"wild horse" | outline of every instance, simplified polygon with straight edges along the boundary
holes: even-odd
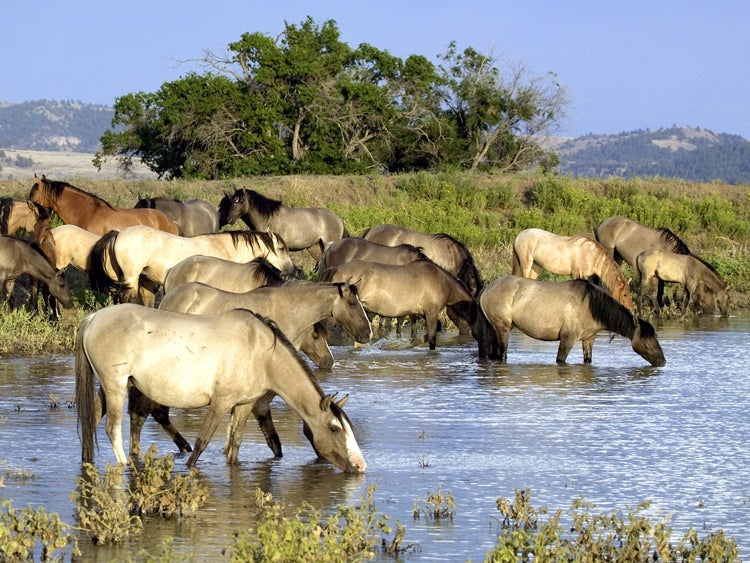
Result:
[[[605,220],[598,225],[595,230],[595,236],[607,252],[620,264],[623,260],[633,268],[636,269],[636,259],[644,250],[655,249],[686,255],[691,253],[686,243],[672,231],[666,228],[657,228],[647,227],[627,217],[616,216]]]
[[[52,296],[59,300],[64,308],[72,308],[73,304],[70,290],[63,271],[56,269],[49,261],[39,248],[28,242],[13,237],[4,236],[0,238],[0,303],[7,304],[9,300],[8,291],[8,282],[12,281],[25,274],[37,279],[46,284]]]
[[[572,280],[561,282],[548,282],[511,275],[506,275],[485,286],[479,298],[482,321],[490,323],[492,330],[484,330],[485,338],[479,339],[479,357],[507,361],[507,350],[510,331],[514,328],[535,339],[546,341],[559,341],[556,362],[564,364],[575,342],[582,341],[584,363],[592,362],[592,350],[596,334],[605,330],[624,336],[630,340],[633,350],[654,366],[665,365],[665,358],[652,324],[636,317],[608,293],[587,280]]]
[[[177,225],[158,209],[138,209],[116,208],[98,196],[78,188],[66,182],[49,180],[43,175],[40,179],[37,175],[30,191],[28,199],[54,211],[64,223],[73,224],[101,236],[112,230],[118,230],[135,225],[144,225],[176,235],[180,232]]]
[[[182,285],[166,294],[160,305],[160,309],[193,314],[216,314],[236,308],[249,309],[273,321],[290,340],[297,349],[301,349],[320,367],[332,368],[332,360],[330,365],[322,366],[310,355],[310,348],[322,343],[328,351],[325,336],[310,334],[322,321],[336,321],[358,342],[367,342],[371,338],[372,332],[368,317],[357,295],[357,287],[347,284],[319,283],[304,281],[292,281],[276,287],[263,287],[244,293],[230,293],[196,282]],[[252,410],[260,424],[269,446],[276,456],[281,456],[281,445],[271,419],[270,410],[271,393],[256,403]],[[243,430],[251,409],[245,406],[235,408],[225,451],[231,464],[236,461]],[[138,442],[143,421],[158,406],[145,397],[140,401],[134,401],[131,395],[131,443]],[[162,412],[153,417],[159,421],[168,420],[168,409],[166,415]],[[138,432],[134,432],[134,418],[139,415]],[[180,443],[173,437],[179,448]]]
[[[209,201],[202,199],[192,199],[184,201],[171,198],[154,197],[150,198],[139,198],[134,208],[147,208],[160,210],[177,225],[181,236],[191,237],[203,234],[215,233],[219,231],[219,222],[218,211]]]
[[[695,255],[678,254],[655,249],[642,252],[636,259],[636,273],[640,282],[642,300],[655,279],[657,283],[656,308],[659,312],[664,305],[663,295],[665,282],[677,283],[684,287],[685,293],[683,304],[683,310],[695,309],[711,314],[717,307],[721,315],[729,315],[729,301],[727,285],[715,268]]]
[[[313,257],[319,258],[327,243],[349,236],[341,218],[328,208],[303,208],[284,206],[282,201],[269,198],[255,191],[242,188],[237,190],[232,194],[226,193],[218,207],[221,227],[232,223],[241,218],[251,230],[268,230],[278,233],[286,242],[291,251],[308,250]]]
[[[200,282],[213,287],[236,293],[242,293],[265,285],[281,285],[283,278],[279,270],[263,258],[256,258],[248,262],[236,262],[211,256],[195,255],[184,259],[168,270],[163,287],[165,294],[186,283],[195,282]]]
[[[193,467],[206,447],[223,417],[239,405],[252,405],[270,391],[279,395],[309,426],[315,451],[344,472],[362,473],[366,467],[349,419],[332,396],[324,393],[309,368],[282,332],[254,313],[244,310],[233,310],[216,316],[188,315],[128,304],[118,304],[91,313],[82,320],[75,348],[76,368],[76,399],[83,462],[92,462],[97,422],[106,414],[105,427],[118,463],[125,464],[127,460],[122,441],[122,417],[128,388],[131,384],[159,404],[176,408],[209,408],[187,464]],[[95,377],[100,381],[100,409],[96,406]]]
[[[123,301],[135,301],[136,290],[140,292],[141,300],[145,305],[152,306],[159,286],[163,286],[168,270],[189,256],[208,255],[238,262],[247,262],[258,257],[264,258],[285,274],[293,273],[294,267],[284,241],[274,233],[251,231],[229,231],[192,237],[173,235],[145,226],[134,226],[123,230],[110,232],[99,239],[92,249],[89,260],[89,274],[92,287],[98,291],[114,288],[119,290]]]
[[[593,275],[597,275],[616,300],[633,312],[635,309],[629,286],[619,266],[600,244],[592,238],[584,236],[568,236],[558,235],[539,228],[532,228],[521,231],[516,237],[513,245],[512,274],[536,280],[542,268],[555,275],[571,276],[576,279],[588,279]]]
[[[330,268],[321,273],[321,281],[346,282],[357,286],[360,299],[366,310],[384,317],[400,317],[410,315],[419,315],[425,317],[427,328],[426,340],[431,350],[436,349],[436,335],[439,315],[442,310],[448,307],[452,309],[456,317],[463,320],[470,326],[474,324],[476,312],[476,303],[473,296],[462,282],[427,258],[404,265],[393,265],[358,260],[344,264],[336,268]]]

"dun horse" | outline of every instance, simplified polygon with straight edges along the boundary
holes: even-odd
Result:
[[[484,331],[487,337],[479,341],[479,357],[507,361],[507,350],[510,331],[514,328],[535,339],[546,341],[559,341],[556,362],[564,363],[575,343],[582,340],[583,360],[589,364],[592,360],[592,349],[596,335],[601,331],[610,331],[628,338],[634,351],[654,366],[660,366],[666,363],[653,326],[646,321],[634,317],[630,312],[607,293],[587,280],[572,280],[558,283],[533,280],[509,274],[496,280],[482,290],[479,299],[481,311],[480,319],[489,323],[493,330]]]
[[[455,316],[465,321],[469,326],[473,326],[476,319],[476,302],[464,284],[432,261],[426,258],[406,265],[394,265],[363,261],[354,261],[322,272],[321,277],[322,281],[347,282],[357,286],[360,299],[366,310],[384,317],[400,317],[410,315],[420,315],[425,317],[427,329],[426,340],[431,351],[436,348],[436,336],[439,313],[447,307],[452,309]]]
[[[642,252],[636,259],[636,272],[640,282],[642,299],[655,279],[657,283],[656,306],[658,312],[664,305],[663,295],[665,282],[677,283],[684,287],[685,297],[683,304],[683,310],[693,309],[711,313],[718,308],[721,315],[729,315],[729,298],[726,284],[717,271],[708,263],[693,255],[679,254],[653,249]]]
[[[337,267],[348,262],[359,260],[388,264],[403,265],[425,257],[424,251],[410,244],[400,244],[393,247],[356,237],[348,237],[333,242],[326,246],[318,265],[319,273],[330,267]]]
[[[297,348],[308,354],[309,342],[311,328],[323,321],[336,321],[357,341],[364,343],[371,338],[372,332],[368,317],[357,295],[357,286],[346,284],[319,283],[304,281],[293,281],[276,287],[263,287],[244,293],[233,293],[224,291],[199,283],[185,284],[166,294],[158,308],[177,312],[195,314],[216,314],[236,308],[249,309],[273,321]],[[270,415],[270,402],[274,395],[269,393],[263,400],[258,401],[252,410],[259,422],[270,447],[276,456],[281,456],[281,446]],[[236,462],[243,429],[251,409],[244,406],[235,408],[230,434],[225,451],[230,463]],[[143,405],[136,408],[145,415],[152,411],[152,405]],[[136,410],[131,400],[131,412]],[[131,413],[131,442],[132,438],[132,417]]]
[[[597,275],[614,298],[630,310],[634,312],[634,305],[628,283],[625,279],[619,266],[600,244],[592,238],[583,236],[562,236],[537,228],[522,230],[516,237],[513,245],[512,274],[536,280],[542,268],[555,275],[571,276],[576,279],[587,279],[593,275]]]
[[[168,270],[187,257],[197,255],[208,255],[238,262],[248,262],[258,257],[264,258],[286,275],[295,270],[285,243],[280,237],[273,233],[249,231],[230,231],[187,238],[143,226],[135,226],[119,231],[113,231],[100,238],[92,249],[88,267],[92,288],[99,290],[118,287],[125,301],[134,301],[136,288],[140,293],[143,304],[153,306],[155,293],[164,283]]]
[[[258,258],[246,263],[241,263],[210,256],[195,255],[187,258],[179,262],[168,271],[163,287],[165,294],[186,283],[195,282],[200,282],[222,290],[241,293],[266,285],[281,285],[283,279],[278,269],[262,258]]]
[[[268,230],[278,233],[287,243],[290,250],[294,251],[307,249],[315,258],[319,258],[327,243],[349,236],[342,220],[331,210],[324,208],[298,208],[284,206],[281,201],[268,198],[253,190],[239,189],[233,194],[225,194],[219,205],[220,226],[230,224],[241,218],[251,230]]]
[[[641,252],[651,249],[656,249],[686,255],[691,253],[688,247],[677,235],[667,228],[653,228],[644,226],[629,218],[619,216],[606,219],[595,228],[595,237],[609,254],[613,256],[618,263],[624,261],[629,264],[632,268],[636,269],[636,259]]]
[[[318,454],[343,471],[361,473],[366,467],[349,419],[332,396],[324,393],[307,365],[281,331],[250,311],[234,310],[215,316],[187,315],[147,308],[133,304],[119,304],[88,314],[81,323],[75,349],[76,365],[76,400],[83,462],[93,461],[96,426],[101,416],[106,413],[105,427],[118,463],[125,464],[127,460],[122,441],[122,418],[128,387],[133,384],[144,394],[162,405],[177,408],[209,407],[187,465],[193,466],[210,441],[223,417],[238,405],[252,405],[270,391],[278,394],[310,427],[314,447]],[[95,375],[100,383],[101,412],[97,412],[94,385]]]
[[[177,199],[153,197],[155,198],[140,198],[133,208],[148,208],[160,210],[177,225],[181,236],[191,237],[203,234],[215,233],[219,231],[219,222],[218,211],[209,201],[202,199],[194,199],[183,201]]]
[[[56,268],[63,269],[70,265],[84,272],[88,271],[88,258],[93,247],[101,237],[74,225],[69,225],[65,224],[52,228],[51,233],[55,241],[56,257]]]
[[[73,308],[71,293],[66,280],[63,271],[56,269],[43,254],[40,249],[36,248],[29,243],[13,237],[2,236],[0,240],[0,303],[9,303],[8,288],[8,282],[15,280],[20,276],[26,274],[41,281],[47,285],[50,293],[66,308]]]
[[[101,236],[112,230],[118,230],[135,225],[145,225],[169,233],[177,235],[179,231],[177,225],[158,209],[138,209],[116,208],[98,196],[61,181],[49,181],[44,175],[40,178],[36,176],[28,199],[48,208],[52,208],[64,223],[73,224]]]
[[[33,202],[26,200],[20,200],[9,197],[2,197],[0,200],[0,236],[16,235],[19,231],[23,231],[27,234],[33,233],[36,222],[40,219],[50,215],[45,208]]]

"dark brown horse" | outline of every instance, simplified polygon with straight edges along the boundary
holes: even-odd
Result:
[[[287,207],[279,200],[271,199],[253,190],[239,189],[233,194],[225,194],[219,205],[220,227],[233,223],[241,218],[251,230],[268,230],[278,233],[286,242],[290,250],[294,251],[307,249],[315,258],[319,258],[327,243],[349,236],[341,218],[328,208],[305,208]]]
[[[118,230],[135,225],[144,225],[177,235],[179,231],[177,225],[158,209],[138,209],[116,208],[98,196],[80,189],[66,182],[47,180],[44,175],[40,178],[35,175],[35,180],[29,195],[29,199],[45,207],[53,209],[64,223],[73,224],[101,236],[112,230]]]
[[[191,237],[203,234],[215,233],[219,231],[219,222],[218,211],[209,201],[202,199],[194,199],[183,201],[171,198],[154,197],[150,198],[139,198],[134,208],[147,208],[160,210],[177,225],[181,236]]]
[[[72,308],[73,304],[70,290],[64,275],[63,271],[56,269],[43,254],[40,249],[28,242],[13,237],[1,236],[0,241],[0,303],[8,303],[7,282],[16,279],[20,276],[26,274],[43,282],[47,285],[51,294],[58,299],[65,308]]]
[[[592,349],[596,335],[602,331],[610,331],[626,337],[630,340],[633,350],[654,366],[660,366],[666,363],[653,326],[646,321],[635,317],[608,293],[587,280],[573,280],[561,282],[548,282],[510,275],[499,278],[485,287],[479,298],[481,313],[480,318],[486,320],[493,329],[485,331],[486,338],[479,340],[479,357],[507,361],[507,350],[510,331],[515,328],[535,339],[546,341],[559,341],[556,361],[563,364],[576,341],[582,341],[584,363],[590,363],[592,359]]]
[[[635,269],[637,256],[648,249],[655,249],[686,255],[691,253],[685,242],[673,232],[666,228],[653,228],[644,226],[629,218],[617,216],[605,220],[595,228],[595,237],[608,253],[613,256],[618,263],[622,263],[623,260]]]

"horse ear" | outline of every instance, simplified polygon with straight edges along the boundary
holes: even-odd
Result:
[[[336,403],[338,407],[343,409],[344,406],[347,402],[349,398],[349,395],[347,394],[336,402]]]
[[[337,392],[330,395],[326,395],[321,399],[320,403],[321,411],[325,411],[329,409],[332,402],[336,402]]]

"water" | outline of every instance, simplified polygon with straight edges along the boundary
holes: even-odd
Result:
[[[227,560],[232,535],[251,526],[256,486],[292,507],[306,500],[318,508],[357,503],[373,482],[377,509],[406,526],[406,542],[417,542],[422,550],[410,557],[414,561],[481,561],[496,542],[497,497],[513,497],[515,488],[531,488],[533,505],[565,510],[580,495],[596,505],[596,513],[631,507],[650,499],[653,512],[672,516],[672,528],[680,537],[692,526],[702,537],[720,528],[736,540],[743,558],[750,552],[750,453],[746,440],[750,432],[750,383],[746,361],[750,314],[743,312],[730,318],[704,317],[691,322],[668,321],[656,327],[668,364],[655,369],[634,353],[627,339],[600,334],[593,351],[593,365],[582,365],[580,345],[571,352],[568,365],[555,365],[556,343],[542,343],[513,332],[506,364],[478,362],[475,343],[454,334],[442,334],[435,352],[424,347],[390,350],[394,341],[379,341],[363,348],[333,347],[336,364],[330,373],[318,373],[325,391],[350,394],[346,409],[353,421],[369,469],[364,476],[349,476],[316,459],[301,431],[297,415],[277,399],[273,411],[286,455],[273,459],[259,432],[250,421],[237,466],[226,466],[221,452],[225,438],[221,427],[197,464],[210,490],[209,500],[195,516],[178,522],[149,519],[142,537],[130,545],[99,548],[82,543],[85,560],[109,561],[132,550],[148,549],[155,553],[165,536],[174,536],[177,553],[198,560]],[[75,410],[65,404],[75,396],[72,357],[0,359],[0,475],[7,474],[0,495],[16,507],[43,506],[73,524],[73,504],[70,499],[80,467],[80,448],[75,425]],[[453,521],[413,520],[414,503],[439,489],[454,495],[456,506]],[[173,421],[190,441],[195,439],[203,411],[173,411]],[[154,441],[162,454],[176,449],[157,424],[149,419],[143,433],[144,445]],[[97,467],[115,462],[112,450],[100,424]],[[48,408],[51,392],[62,404],[57,410]],[[34,476],[30,480],[8,477],[26,472]],[[185,457],[177,456],[176,466],[182,471]]]

